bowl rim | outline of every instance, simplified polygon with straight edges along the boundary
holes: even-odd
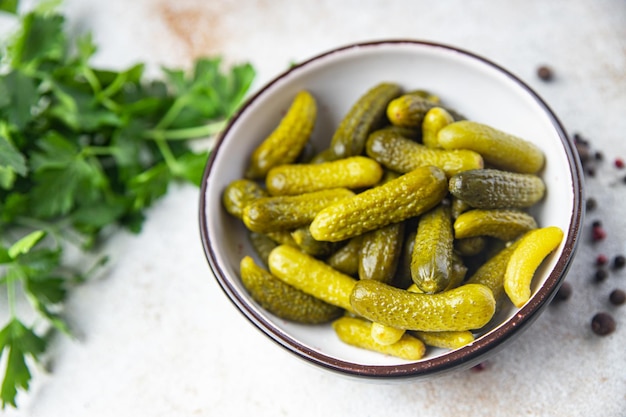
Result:
[[[584,203],[584,177],[581,163],[574,144],[556,115],[544,100],[528,85],[510,71],[479,54],[454,46],[437,42],[413,39],[383,39],[348,44],[325,51],[290,67],[263,85],[241,105],[217,138],[203,174],[200,190],[199,212],[200,234],[205,256],[219,285],[228,298],[247,319],[260,331],[287,350],[310,363],[344,375],[363,377],[380,380],[391,379],[416,378],[469,367],[479,363],[487,353],[491,353],[500,349],[524,328],[534,321],[553,298],[571,266],[578,245],[585,212]],[[526,304],[522,307],[508,320],[470,344],[434,357],[404,364],[388,365],[367,365],[341,360],[312,349],[291,338],[248,305],[248,301],[240,295],[218,263],[210,240],[206,212],[207,207],[206,194],[211,170],[220,146],[232,127],[251,104],[269,88],[298,69],[321,59],[355,49],[389,46],[407,46],[411,45],[444,50],[456,54],[460,54],[494,69],[522,88],[546,114],[560,139],[568,161],[573,189],[573,207],[562,253],[543,285]]]

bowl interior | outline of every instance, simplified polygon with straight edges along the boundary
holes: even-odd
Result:
[[[318,100],[318,118],[312,140],[318,150],[327,147],[334,130],[353,103],[368,89],[383,81],[396,82],[406,89],[425,89],[437,95],[449,106],[464,114],[468,119],[484,123],[526,139],[539,146],[547,156],[547,163],[541,174],[546,183],[548,192],[544,200],[532,210],[541,226],[553,225],[561,227],[566,233],[563,243],[543,264],[533,283],[535,300],[520,310],[511,307],[502,309],[491,328],[480,335],[474,345],[462,349],[488,349],[480,343],[492,343],[498,334],[506,338],[516,331],[517,325],[505,326],[516,320],[522,322],[550,298],[568,267],[581,219],[580,170],[570,142],[554,115],[529,88],[512,75],[493,64],[472,54],[449,47],[418,42],[393,41],[373,43],[347,47],[321,55],[290,69],[275,79],[253,96],[233,119],[214,149],[205,177],[200,213],[203,237],[208,260],[222,288],[249,319],[275,340],[289,349],[325,366],[342,368],[344,362],[362,366],[403,367],[407,361],[348,346],[338,340],[330,326],[305,326],[286,322],[266,312],[250,299],[238,278],[239,263],[244,254],[255,256],[243,225],[226,213],[221,204],[221,193],[229,182],[242,177],[252,151],[275,127],[299,90],[308,89]],[[428,362],[448,352],[431,348],[422,362]]]

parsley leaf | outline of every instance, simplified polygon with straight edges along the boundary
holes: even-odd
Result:
[[[145,64],[138,63],[122,70],[96,68],[88,62],[98,49],[89,33],[70,38],[65,30],[65,17],[56,10],[61,0],[45,0],[21,15],[18,0],[0,0],[0,10],[14,14],[20,23],[18,32],[4,42],[3,70],[0,74],[0,284],[5,290],[10,318],[0,332],[0,359],[6,366],[0,392],[1,407],[16,406],[18,391],[28,391],[32,366],[46,351],[46,341],[41,332],[52,328],[69,335],[72,331],[62,317],[63,305],[69,292],[108,258],[102,257],[88,271],[77,270],[65,263],[64,250],[68,245],[78,245],[89,258],[89,251],[111,234],[102,231],[122,227],[134,232],[140,231],[148,208],[166,194],[171,183],[178,180],[198,186],[210,152],[193,150],[190,141],[209,137],[219,131],[238,108],[256,74],[248,62],[225,70],[219,57],[197,59],[189,72],[174,68],[162,68],[162,79],[145,79]],[[15,306],[19,297],[27,300],[48,329],[35,328],[18,316]]]

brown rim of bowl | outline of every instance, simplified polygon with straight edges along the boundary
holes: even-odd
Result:
[[[282,347],[315,365],[346,375],[382,380],[389,379],[415,378],[466,367],[479,363],[485,354],[500,348],[523,328],[530,324],[549,303],[565,277],[577,248],[584,213],[583,172],[575,147],[559,120],[551,109],[536,92],[511,72],[483,57],[459,48],[434,42],[403,39],[391,39],[345,45],[320,54],[290,68],[263,86],[242,105],[219,136],[213,150],[204,172],[200,192],[199,218],[201,238],[206,258],[221,288],[247,319]],[[259,315],[231,284],[218,263],[209,240],[208,227],[205,214],[207,206],[205,199],[208,180],[215,157],[219,151],[223,138],[249,105],[253,102],[271,86],[289,74],[317,60],[348,50],[389,45],[412,45],[410,44],[437,48],[464,55],[496,69],[524,89],[548,115],[561,140],[571,167],[571,178],[573,186],[574,205],[564,249],[555,266],[543,285],[525,306],[517,311],[511,319],[479,338],[472,344],[442,355],[407,364],[391,365],[363,365],[340,360],[311,349],[289,336]]]

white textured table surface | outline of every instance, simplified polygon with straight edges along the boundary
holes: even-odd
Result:
[[[183,67],[200,55],[222,55],[226,62],[250,61],[258,71],[253,91],[293,63],[349,42],[387,38],[411,38],[447,43],[478,53],[509,69],[533,87],[548,102],[570,133],[579,132],[606,156],[595,177],[587,179],[587,194],[597,199],[600,207],[588,214],[579,252],[567,280],[574,286],[573,298],[563,304],[551,306],[527,331],[487,363],[483,372],[467,371],[427,381],[377,385],[328,374],[298,360],[254,329],[228,302],[210,272],[201,247],[197,219],[198,189],[176,186],[150,213],[142,235],[118,234],[107,248],[114,259],[107,273],[75,290],[65,311],[78,339],[58,338],[50,350],[51,373],[37,371],[30,393],[19,397],[19,410],[4,410],[6,416],[58,417],[81,416],[378,416],[513,416],[626,417],[626,306],[613,307],[606,301],[612,288],[626,289],[626,270],[614,272],[602,284],[593,284],[594,258],[601,252],[610,257],[626,251],[626,183],[621,180],[626,174],[612,166],[614,157],[626,157],[626,4],[625,0],[523,1],[317,1],[93,0],[67,0],[64,7],[75,30],[91,29],[101,49],[94,63],[103,66],[125,66],[139,61]],[[592,334],[589,323],[597,311],[610,311],[618,322],[617,330],[606,338]],[[600,218],[609,232],[606,240],[594,246],[589,244],[590,222]],[[541,82],[534,73],[541,63],[553,67],[556,77],[552,83]]]

